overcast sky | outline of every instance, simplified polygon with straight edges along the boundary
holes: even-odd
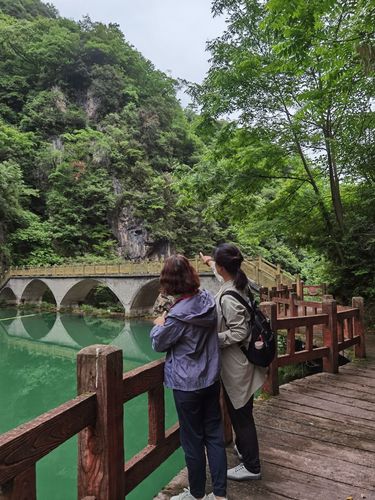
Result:
[[[211,12],[211,0],[50,0],[57,8],[62,16],[79,20],[87,13],[93,21],[100,21],[105,23],[114,22],[119,24],[128,42],[135,46],[145,57],[152,61],[156,68],[168,73],[172,76],[186,79],[190,81],[201,82],[209,66],[209,53],[205,51],[206,42],[218,36],[224,31],[225,23],[223,18],[213,18]],[[187,102],[186,98],[182,97],[183,105]]]

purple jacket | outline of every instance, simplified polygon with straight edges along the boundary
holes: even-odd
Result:
[[[158,352],[167,351],[164,370],[166,387],[186,391],[192,391],[208,387],[213,384],[219,379],[220,367],[220,355],[216,330],[217,324],[217,319],[215,301],[209,292],[202,290],[195,295],[180,301],[172,307],[167,316],[164,326],[154,326],[150,333],[153,349]]]

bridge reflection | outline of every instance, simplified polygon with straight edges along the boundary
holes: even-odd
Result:
[[[148,324],[144,321],[124,321],[84,316],[54,313],[24,314],[14,309],[1,309],[0,314],[0,336],[7,336],[2,340],[22,339],[30,342],[30,347],[35,352],[38,343],[42,348],[41,352],[46,353],[45,347],[48,345],[66,348],[73,352],[65,356],[71,358],[71,354],[75,355],[75,351],[93,344],[109,344],[122,348],[125,359],[139,364],[143,364],[155,359],[155,354],[152,350],[148,334]],[[22,347],[27,347],[24,341]]]

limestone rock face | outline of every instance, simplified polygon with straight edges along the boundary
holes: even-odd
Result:
[[[137,260],[147,259],[156,260],[167,257],[171,254],[171,246],[169,242],[165,240],[161,241],[155,241],[150,233],[144,226],[141,220],[134,217],[131,208],[127,207],[122,207],[115,215],[112,221],[112,230],[118,242],[118,254],[126,259]],[[114,190],[118,195],[121,188],[118,180],[114,180]]]
[[[95,120],[99,106],[100,106],[100,100],[96,97],[95,96],[91,88],[87,92],[86,98],[83,104],[86,114],[89,120]]]
[[[126,259],[143,259],[147,257],[152,244],[149,240],[148,232],[142,225],[141,223],[135,220],[131,213],[131,210],[124,207],[120,211],[114,221],[113,230],[118,242],[118,254]]]

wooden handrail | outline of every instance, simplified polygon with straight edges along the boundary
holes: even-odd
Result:
[[[154,361],[124,374],[123,377],[123,387],[122,398],[124,403],[143,393],[144,393],[162,384],[164,379],[164,360],[160,360]]]
[[[328,314],[318,314],[316,315],[309,315],[292,317],[280,318],[277,319],[277,329],[280,330],[310,326],[317,325],[323,325],[327,324],[328,320]]]
[[[0,485],[5,483],[26,469],[33,465],[40,459],[83,429],[86,425],[91,425],[95,422],[96,406],[96,398],[94,394],[85,394],[67,402],[27,423],[0,435]]]

